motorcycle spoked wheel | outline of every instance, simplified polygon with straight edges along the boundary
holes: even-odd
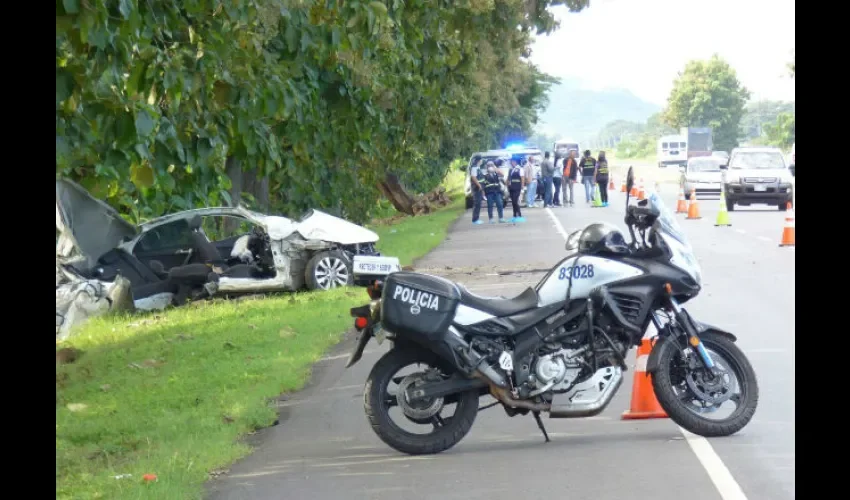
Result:
[[[423,373],[430,369],[437,368],[438,362],[436,357],[427,352],[411,349],[393,349],[384,355],[373,367],[367,380],[364,392],[364,408],[372,428],[381,440],[391,447],[403,453],[412,455],[435,454],[446,450],[457,444],[470,430],[477,414],[479,397],[477,389],[453,395],[452,402],[442,405],[434,417],[420,418],[412,418],[404,413],[398,404],[395,393],[390,392],[390,384],[397,384],[406,378],[408,383],[413,379],[405,377],[398,377],[396,373],[411,365],[419,365],[417,372]],[[396,417],[417,425],[430,432],[420,433],[411,432],[397,424],[390,412],[394,408]],[[455,405],[453,415],[444,417],[443,412],[449,404]],[[429,402],[417,404],[427,415]],[[435,406],[430,406],[432,412]]]
[[[659,404],[673,421],[690,432],[705,437],[719,437],[732,435],[747,425],[755,413],[759,395],[757,380],[753,368],[744,354],[733,341],[711,332],[704,332],[699,337],[715,363],[725,372],[723,376],[725,383],[718,384],[707,379],[702,374],[703,368],[689,368],[680,347],[670,346],[661,353],[658,368],[652,375],[652,385]],[[729,415],[715,420],[708,417],[730,402],[736,406]],[[705,401],[712,397],[714,401]]]

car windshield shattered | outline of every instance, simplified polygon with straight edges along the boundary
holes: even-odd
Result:
[[[784,169],[785,165],[781,153],[765,152],[743,152],[735,155],[729,167],[731,169]]]

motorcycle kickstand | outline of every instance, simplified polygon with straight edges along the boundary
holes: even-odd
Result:
[[[546,442],[551,442],[548,434],[541,419],[539,411],[532,411],[533,417],[534,417],[539,428],[543,434]]]

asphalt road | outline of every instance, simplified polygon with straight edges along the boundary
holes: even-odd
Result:
[[[411,457],[396,452],[380,442],[368,425],[362,407],[362,388],[369,371],[384,349],[371,342],[362,361],[348,371],[342,368],[353,340],[349,338],[317,366],[310,388],[281,402],[281,424],[259,434],[257,450],[208,487],[210,499],[395,499],[399,498],[472,499],[499,499],[551,497],[578,499],[652,498],[661,500],[742,499],[781,500],[795,498],[795,338],[795,248],[779,248],[785,213],[765,207],[742,208],[730,213],[732,227],[714,227],[719,200],[700,200],[701,220],[680,220],[701,262],[705,291],[687,307],[697,318],[733,331],[755,368],[760,384],[760,405],[751,424],[735,436],[708,440],[683,433],[671,420],[623,421],[619,415],[629,407],[633,373],[630,369],[619,392],[602,415],[586,419],[544,419],[553,441],[546,445],[531,416],[510,418],[498,407],[480,413],[470,433],[454,448],[437,456]],[[523,210],[528,222],[521,225],[471,226],[469,210],[454,226],[446,242],[417,264],[417,268],[462,281],[478,293],[509,296],[534,283],[563,256],[564,234],[599,219],[622,226],[624,196],[612,192],[610,206]],[[674,186],[665,185],[662,196],[675,209]]]

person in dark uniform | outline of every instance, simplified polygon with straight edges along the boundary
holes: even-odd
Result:
[[[474,161],[469,173],[473,196],[473,204],[472,223],[477,225],[484,224],[479,218],[480,216],[481,207],[484,196],[484,191],[482,183],[484,179],[485,170],[481,164],[482,160],[483,159],[479,158]]]
[[[512,222],[524,222],[525,220],[522,216],[520,206],[520,196],[525,183],[523,172],[520,166],[519,166],[516,158],[512,158],[510,161],[511,164],[508,176],[508,186],[512,205],[513,213]]]
[[[597,159],[595,180],[599,187],[602,206],[608,206],[608,193],[609,171],[608,163],[604,151],[600,151]]]
[[[582,183],[585,189],[586,201],[590,206],[593,200],[593,194],[595,182],[594,178],[596,169],[596,159],[592,158],[590,150],[586,150],[580,163],[582,176]]]
[[[487,172],[484,177],[483,187],[487,198],[487,203],[489,223],[493,224],[493,206],[495,205],[497,209],[499,223],[505,223],[503,211],[504,206],[503,201],[501,186],[504,181],[500,174],[497,170],[495,165],[491,160],[486,163],[487,168]]]

